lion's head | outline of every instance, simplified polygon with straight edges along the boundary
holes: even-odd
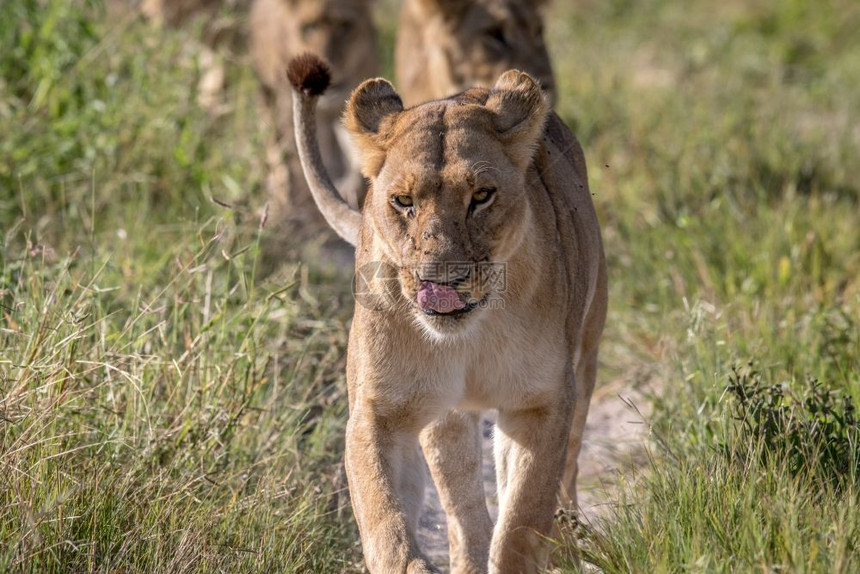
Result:
[[[465,331],[492,301],[504,302],[505,264],[523,241],[532,217],[526,195],[526,173],[550,109],[538,83],[525,73],[510,70],[501,76],[492,89],[475,88],[449,99],[429,102],[406,110],[393,86],[384,79],[367,80],[352,93],[345,115],[346,124],[362,153],[364,175],[371,180],[371,188],[362,217],[365,237],[370,237],[371,257],[389,264],[395,271],[389,283],[401,311],[411,314],[429,335],[439,338]]]
[[[284,71],[290,58],[304,52],[312,52],[325,58],[332,67],[332,84],[319,104],[320,112],[326,116],[338,117],[342,111],[344,102],[355,87],[363,80],[377,74],[376,33],[372,17],[372,0],[255,0],[250,17],[252,55],[263,83],[271,89],[290,91],[285,82]]]
[[[401,10],[396,53],[396,69],[398,81],[408,105],[451,95],[472,86],[490,87],[503,72],[510,69],[524,70],[537,80],[553,101],[555,94],[553,72],[544,42],[541,12],[547,0],[477,0],[468,2],[459,0],[404,0]]]

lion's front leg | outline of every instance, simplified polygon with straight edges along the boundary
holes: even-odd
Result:
[[[566,454],[573,402],[572,393],[561,391],[562,395],[540,407],[516,411],[500,410],[496,430],[497,468],[500,500],[499,517],[493,536],[490,553],[490,573],[523,573],[538,572],[547,563],[548,549],[545,538],[550,534],[557,501],[557,492]]]
[[[415,461],[418,450],[418,430],[409,430],[397,421],[374,414],[371,407],[356,402],[347,427],[345,460],[352,505],[359,528],[367,566],[371,573],[403,572],[421,574],[437,571],[420,552],[416,543],[414,530],[417,515],[420,510],[423,481],[419,459]]]
[[[486,573],[491,536],[493,526],[487,508],[483,487],[481,445],[480,414],[454,410],[424,429],[421,435],[421,444],[447,516],[450,562],[452,574],[477,574]]]

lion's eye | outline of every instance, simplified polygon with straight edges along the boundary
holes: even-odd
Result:
[[[397,207],[404,208],[411,207],[414,205],[412,197],[407,195],[398,195],[393,198],[393,202]]]
[[[473,193],[471,202],[473,206],[483,204],[488,202],[495,192],[495,189],[491,188],[482,188]]]

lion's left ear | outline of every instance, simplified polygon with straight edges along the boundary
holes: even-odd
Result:
[[[403,111],[403,103],[392,84],[384,79],[378,78],[365,81],[354,90],[347,105],[344,115],[344,122],[362,153],[364,161],[363,171],[365,176],[371,178],[375,177],[381,168],[388,148],[387,135],[397,115]]]
[[[513,162],[522,169],[526,168],[530,162],[539,139],[542,134],[549,111],[549,106],[538,83],[527,74],[516,70],[511,70],[504,73],[498,80],[492,89],[485,105],[493,114],[493,123]]]

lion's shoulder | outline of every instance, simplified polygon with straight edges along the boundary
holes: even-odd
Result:
[[[544,143],[548,148],[548,154],[556,153],[560,161],[568,162],[582,180],[587,180],[586,162],[583,148],[571,129],[567,125],[556,113],[552,112],[548,117],[544,130]]]

